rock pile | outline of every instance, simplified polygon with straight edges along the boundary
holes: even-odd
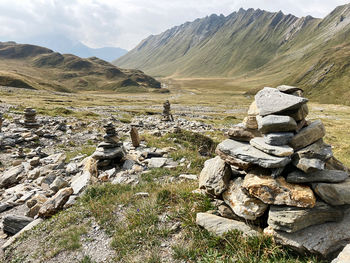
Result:
[[[240,220],[250,226],[250,230],[261,230],[273,236],[278,243],[289,245],[301,251],[308,251],[328,256],[344,246],[350,238],[350,231],[344,230],[350,226],[350,211],[349,207],[350,203],[350,182],[348,169],[333,156],[331,146],[326,144],[322,139],[325,135],[325,128],[320,120],[312,121],[305,120],[308,114],[307,99],[303,98],[301,89],[289,86],[280,86],[276,88],[265,88],[257,93],[253,102],[243,123],[233,128],[229,133],[230,138],[219,144],[216,150],[218,157],[206,161],[199,179],[199,188],[214,199],[218,210],[213,214],[205,216],[201,213],[197,217],[198,224],[211,230],[219,229],[221,235],[226,224],[228,230],[232,230],[232,225],[237,224],[237,229],[242,229]],[[215,213],[221,217],[217,216],[214,221]],[[232,220],[227,223],[227,218]]]
[[[99,144],[95,152],[93,153],[92,158],[97,160],[97,167],[112,167],[119,163],[122,160],[126,153],[122,143],[119,140],[114,126],[112,122],[108,122],[104,127],[105,130],[104,141]]]
[[[26,108],[24,111],[24,126],[27,128],[37,128],[39,127],[39,123],[37,123],[36,118],[36,110],[32,108]]]

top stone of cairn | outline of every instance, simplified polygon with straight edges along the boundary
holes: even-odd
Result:
[[[272,114],[281,113],[286,111],[295,110],[299,108],[304,104],[309,101],[305,98],[287,94],[282,92],[277,89],[267,87],[257,93],[255,97],[256,102],[259,113],[260,116],[264,116]]]

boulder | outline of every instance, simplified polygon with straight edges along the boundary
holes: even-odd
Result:
[[[273,156],[286,157],[291,156],[294,152],[293,148],[292,148],[287,145],[279,146],[275,146],[267,144],[265,142],[264,138],[260,137],[256,137],[250,141],[250,144],[256,148],[268,154],[275,155]]]
[[[204,167],[200,174],[199,179],[199,188],[205,190],[207,194],[216,196],[220,196],[227,188],[232,175],[231,166],[226,163],[221,158],[217,156],[217,157],[208,160],[204,163]]]
[[[347,208],[344,212],[344,217],[342,221],[338,222],[330,222],[319,225],[311,226],[300,231],[293,233],[289,233],[282,231],[276,231],[269,227],[263,231],[265,234],[272,235],[277,243],[284,245],[289,246],[302,253],[307,251],[313,253],[320,254],[325,257],[327,257],[331,255],[335,252],[344,247],[344,244],[348,243],[350,239],[350,208]]]
[[[219,236],[221,236],[231,231],[236,230],[241,231],[246,236],[254,236],[258,235],[258,232],[254,229],[243,222],[229,219],[207,213],[197,213],[196,219],[196,223],[200,226],[204,228],[208,231],[213,233]]]
[[[299,109],[303,104],[307,103],[308,100],[304,98],[291,95],[287,94],[281,92],[277,89],[267,87],[255,94],[255,100],[261,116],[264,116],[272,114],[280,113],[284,111],[293,110]]]
[[[300,130],[300,132],[295,135],[291,140],[289,144],[290,146],[294,148],[294,150],[298,150],[303,148],[311,144],[312,144],[325,136],[326,132],[325,133],[325,128],[321,120],[318,120],[313,122],[308,126]]]
[[[307,186],[292,184],[287,183],[284,177],[279,177],[275,179],[270,176],[263,175],[265,173],[258,170],[252,170],[245,178],[242,186],[249,191],[250,195],[254,196],[262,201],[267,204],[283,205],[299,207],[309,208],[315,207],[316,199],[312,190]]]
[[[334,206],[341,205],[345,205],[350,204],[350,178],[347,178],[344,182],[340,183],[333,184],[331,183],[313,183],[312,185],[313,189],[318,196],[324,201],[329,204]]]
[[[342,251],[338,256],[338,257],[331,262],[332,263],[349,263],[350,261],[350,244],[348,244]]]
[[[71,187],[67,187],[60,190],[52,197],[45,202],[40,209],[38,215],[43,218],[49,217],[53,215],[63,208],[64,204],[68,201],[69,197],[73,194],[73,190]]]
[[[275,230],[288,232],[289,233],[293,233],[313,225],[317,225],[322,224],[328,222],[332,222],[341,221],[343,217],[343,213],[342,209],[338,209],[328,205],[322,202],[317,202],[313,208],[283,207],[285,206],[271,206],[269,212],[268,221],[268,225]]]
[[[307,174],[302,171],[298,170],[297,170],[288,174],[287,178],[287,182],[292,183],[298,183],[296,184],[305,183],[321,182],[326,183],[339,183],[344,181],[349,177],[349,173],[339,170],[323,170],[310,173]]]
[[[228,189],[223,194],[223,199],[227,205],[229,205],[235,214],[239,216],[248,220],[255,220],[259,217],[262,216],[268,207],[268,206],[258,199],[247,194],[245,190],[246,189],[242,189],[243,179],[239,177],[229,183]]]
[[[270,145],[279,146],[288,145],[290,141],[294,136],[294,133],[290,132],[280,132],[276,133],[269,133],[264,135],[264,139],[265,143]]]
[[[229,139],[230,138],[238,141],[249,142],[252,138],[261,136],[261,134],[258,130],[254,129],[250,129],[243,126],[245,125],[236,125],[235,127],[231,128],[228,132]]]
[[[3,231],[12,235],[16,234],[18,232],[31,222],[33,221],[33,218],[28,217],[24,216],[12,215],[13,214],[9,215],[6,215],[3,220]]]
[[[295,131],[297,127],[297,125],[296,121],[292,118],[288,116],[273,115],[269,115],[264,117],[260,117],[260,116],[257,118],[258,128],[261,133],[265,134],[273,132],[284,132]]]
[[[16,178],[24,171],[24,167],[22,164],[11,168],[3,173],[0,177],[0,188],[8,187],[13,185],[17,183],[18,179]]]
[[[225,154],[228,155],[234,159],[238,159],[245,162],[249,164],[253,164],[258,165],[265,168],[278,168],[286,166],[291,160],[289,157],[276,157],[265,153],[246,143],[228,139],[218,145],[218,149]]]

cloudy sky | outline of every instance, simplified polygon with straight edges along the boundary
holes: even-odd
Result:
[[[20,42],[47,36],[65,36],[70,39],[79,41],[91,47],[115,46],[130,49],[134,47],[143,39],[152,34],[157,34],[173,26],[215,13],[227,15],[241,8],[258,8],[273,11],[281,10],[286,14],[291,13],[297,16],[312,15],[316,17],[324,17],[333,10],[336,6],[348,3],[350,0],[246,0],[0,0],[0,41],[13,40]]]

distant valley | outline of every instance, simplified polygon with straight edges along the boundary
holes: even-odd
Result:
[[[236,80],[238,85],[243,86],[254,91],[265,85],[269,86],[278,85],[282,83],[299,86],[305,89],[308,96],[325,103],[342,103],[349,104],[350,88],[350,4],[337,7],[337,8],[323,19],[314,18],[310,16],[299,18],[292,15],[286,15],[281,12],[273,13],[261,10],[250,9],[246,10],[242,9],[227,16],[219,15],[213,15],[174,27],[158,35],[148,37],[126,55],[114,61],[115,65],[123,67],[140,69],[151,75],[159,77],[186,78],[231,78]]]

